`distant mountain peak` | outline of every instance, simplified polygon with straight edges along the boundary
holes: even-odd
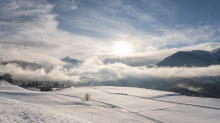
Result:
[[[76,63],[80,63],[81,62],[76,59],[73,59],[68,56],[64,57],[66,58],[61,59],[62,61],[74,64]]]
[[[67,56],[62,60],[69,60],[72,59],[68,56]]]

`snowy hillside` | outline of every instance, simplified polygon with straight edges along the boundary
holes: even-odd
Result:
[[[220,121],[220,99],[190,97],[182,96],[181,94],[170,92],[166,92],[140,88],[103,86],[99,87],[89,87],[73,88],[56,91],[45,92],[26,90],[14,85],[11,85],[3,81],[0,81],[0,123],[23,122],[73,122],[94,122],[98,123],[109,122],[144,122],[151,123],[149,122],[185,123],[189,122],[193,123],[197,122],[201,123],[205,123],[209,122],[216,123]],[[89,93],[91,96],[91,100],[85,101],[84,97],[85,93]]]

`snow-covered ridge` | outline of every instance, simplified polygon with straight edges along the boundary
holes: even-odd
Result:
[[[220,53],[220,47],[216,49],[215,49],[209,52],[212,53],[218,53],[216,52]]]
[[[157,64],[157,66],[179,67],[204,67],[212,65],[220,64],[220,48],[219,48],[212,51],[197,50],[187,51],[179,51],[175,53],[168,57],[167,57]]]
[[[191,53],[192,53],[199,56],[203,58],[210,59],[211,59],[215,62],[217,62],[217,61],[220,57],[220,47],[216,49],[211,51],[197,50],[192,50]]]

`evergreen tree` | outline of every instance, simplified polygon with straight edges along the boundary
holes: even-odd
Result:
[[[11,75],[8,73],[7,73],[3,75],[3,79],[6,81],[10,83],[12,83],[12,75]]]

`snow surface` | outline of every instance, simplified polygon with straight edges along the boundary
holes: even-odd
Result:
[[[188,122],[193,123],[197,122],[202,123],[216,123],[220,121],[220,99],[209,98],[187,97],[177,93],[160,91],[141,88],[123,87],[101,86],[82,87],[65,89],[56,91],[45,92],[28,90],[8,83],[4,81],[0,81],[0,123],[17,122],[57,122],[81,122],[85,123],[90,122],[102,123],[113,122],[127,122],[125,123],[134,122],[149,122],[186,123]],[[87,92],[91,95],[91,99],[87,101],[83,98]]]

